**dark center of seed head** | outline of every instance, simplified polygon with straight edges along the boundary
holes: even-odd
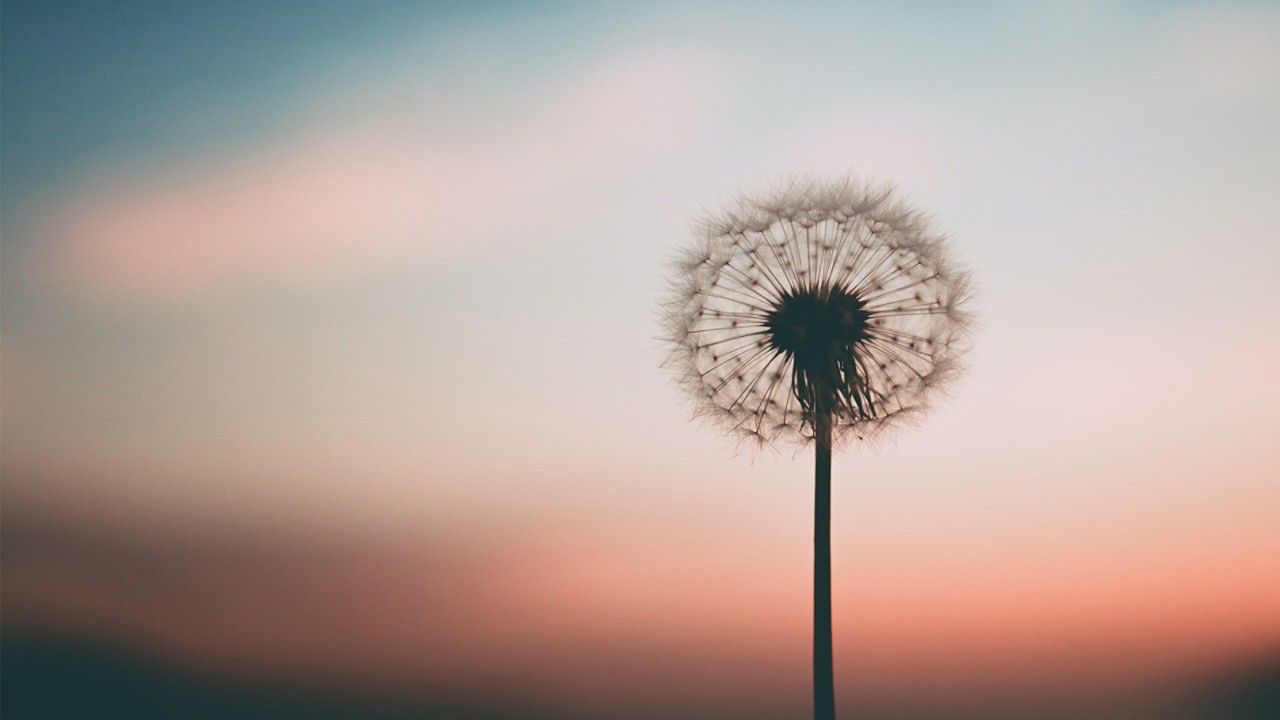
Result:
[[[865,340],[869,317],[864,304],[857,296],[840,289],[817,289],[784,295],[765,319],[770,341],[773,348],[792,357],[797,370],[810,375],[825,376],[832,371],[842,358],[849,358],[855,345]]]

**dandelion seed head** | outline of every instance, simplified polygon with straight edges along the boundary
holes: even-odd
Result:
[[[972,316],[964,307],[972,294],[968,273],[950,261],[945,240],[933,231],[926,217],[903,203],[891,188],[843,180],[831,182],[798,181],[773,194],[744,197],[722,214],[701,220],[695,244],[676,264],[677,275],[664,311],[671,354],[667,364],[697,400],[699,413],[755,445],[812,441],[819,418],[829,418],[835,440],[871,436],[927,410],[932,395],[957,376]]]

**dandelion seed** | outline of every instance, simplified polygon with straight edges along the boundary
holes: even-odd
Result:
[[[899,201],[891,190],[844,181],[828,184],[804,181],[768,197],[744,198],[726,214],[703,222],[699,246],[681,267],[673,298],[666,306],[672,365],[683,383],[696,385],[700,413],[745,439],[761,444],[791,441],[814,442],[820,425],[828,424],[835,446],[850,438],[873,436],[927,408],[933,393],[954,376],[970,322],[962,303],[970,293],[969,275],[949,261],[942,239],[932,232],[922,216]],[[789,383],[771,383],[767,374],[739,400],[739,388],[706,393],[703,388],[721,386],[731,368],[716,366],[721,349],[736,339],[751,339],[770,356],[760,361],[791,378]],[[743,416],[742,406],[766,417]],[[866,366],[882,370],[871,375],[863,371]]]
[[[901,202],[890,187],[873,187],[848,179],[830,183],[802,181],[771,195],[744,198],[722,215],[703,220],[697,245],[680,265],[671,298],[664,305],[671,354],[668,364],[697,401],[699,413],[746,441],[760,446],[790,441],[815,444],[815,529],[814,656],[815,712],[818,718],[834,718],[830,590],[830,472],[832,448],[848,440],[868,438],[926,410],[935,393],[957,374],[971,318],[963,307],[971,293],[968,273],[951,262],[943,238],[933,232],[923,215]],[[742,363],[726,364],[721,357],[728,351],[748,355]]]

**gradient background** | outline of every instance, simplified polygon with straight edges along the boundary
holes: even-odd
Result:
[[[807,452],[750,453],[689,420],[689,406],[662,372],[656,305],[692,217],[799,172],[891,179],[934,215],[979,280],[982,327],[966,378],[924,426],[835,458],[833,520],[837,704],[846,718],[1243,717],[1275,700],[1280,684],[1280,219],[1280,7],[1266,2],[822,3],[647,3],[65,2],[5,0],[2,19],[3,625],[6,717],[100,716],[321,717],[783,718],[809,713],[812,467]]]

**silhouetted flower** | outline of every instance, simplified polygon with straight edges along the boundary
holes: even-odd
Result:
[[[665,306],[672,364],[683,383],[698,399],[700,413],[761,445],[780,440],[811,441],[828,421],[832,440],[870,434],[926,408],[932,392],[956,375],[970,318],[961,306],[970,294],[969,275],[948,259],[944,239],[930,228],[926,218],[897,199],[891,188],[866,186],[847,179],[831,183],[798,182],[775,194],[742,199],[725,213],[702,221],[698,245],[681,259],[672,298]]]

